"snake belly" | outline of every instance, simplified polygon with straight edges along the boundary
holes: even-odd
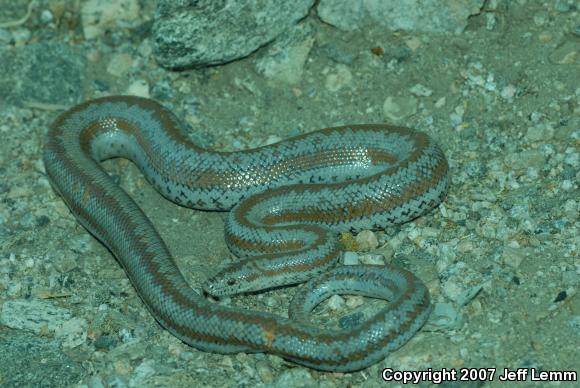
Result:
[[[208,151],[193,144],[184,133],[182,125],[171,112],[153,100],[130,96],[113,96],[87,101],[60,115],[49,129],[44,152],[44,163],[49,180],[79,222],[102,242],[119,261],[140,297],[158,322],[181,340],[201,350],[215,353],[267,352],[315,369],[346,372],[360,370],[381,360],[408,340],[426,321],[430,311],[429,293],[425,286],[408,271],[396,267],[350,266],[333,267],[340,255],[336,231],[379,228],[413,219],[438,205],[444,197],[448,183],[447,162],[441,150],[428,136],[408,129],[383,125],[359,125],[324,129],[251,150],[231,152]],[[163,196],[180,205],[203,210],[230,210],[226,224],[226,240],[230,249],[239,256],[252,257],[216,275],[205,289],[217,295],[303,282],[310,276],[317,275],[300,289],[292,303],[290,318],[211,303],[189,286],[157,231],[139,207],[101,168],[99,162],[112,157],[123,157],[133,161],[149,181]],[[350,293],[389,299],[389,304],[369,319],[349,329],[318,328],[308,321],[307,314],[332,293]]]

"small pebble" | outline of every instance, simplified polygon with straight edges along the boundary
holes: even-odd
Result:
[[[401,123],[403,120],[416,113],[417,109],[418,103],[415,97],[411,96],[390,96],[386,98],[383,104],[383,113],[387,121],[397,124]]]
[[[327,306],[332,310],[336,311],[341,309],[343,308],[345,304],[345,300],[339,295],[334,295],[329,298],[327,302]]]
[[[352,81],[352,74],[349,69],[346,65],[338,64],[336,67],[335,72],[330,73],[326,77],[325,86],[327,90],[333,93],[348,86]]]
[[[378,240],[374,232],[368,230],[364,230],[357,235],[355,239],[359,245],[360,249],[365,250],[369,250],[377,248],[379,244]]]
[[[359,255],[355,252],[346,251],[343,255],[343,264],[346,265],[356,265],[360,264],[359,257]]]

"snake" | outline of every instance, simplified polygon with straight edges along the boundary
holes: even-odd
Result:
[[[391,265],[338,265],[343,250],[338,233],[378,229],[412,220],[437,206],[444,198],[448,185],[448,163],[440,147],[426,134],[406,128],[381,124],[351,125],[322,129],[253,149],[229,152],[209,150],[196,145],[188,136],[188,128],[166,107],[152,99],[134,96],[107,96],[84,102],[59,115],[48,130],[43,155],[47,178],[80,224],[108,248],[123,268],[141,300],[160,325],[185,343],[202,351],[222,354],[267,352],[312,369],[336,372],[354,372],[378,363],[409,340],[426,322],[432,308],[428,288],[408,270]],[[147,180],[162,196],[179,205],[200,210],[229,211],[225,221],[225,239],[228,247],[240,260],[213,275],[201,291],[190,286],[158,232],[144,212],[101,166],[100,162],[112,158],[126,158],[135,163]],[[388,301],[367,319],[348,327],[319,327],[311,321],[312,309],[334,294],[361,295]],[[300,283],[286,317],[263,311],[256,311],[217,302],[208,297],[252,292]]]

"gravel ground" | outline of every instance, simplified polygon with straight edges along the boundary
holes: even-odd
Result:
[[[384,386],[380,373],[386,366],[397,371],[432,371],[467,368],[496,368],[492,381],[470,381],[470,386],[497,386],[504,369],[535,368],[536,372],[579,371],[580,319],[580,222],[580,31],[578,6],[563,7],[564,2],[514,1],[510,7],[471,17],[467,30],[460,34],[392,33],[377,28],[345,33],[309,17],[303,24],[310,34],[295,45],[306,50],[305,60],[289,67],[288,73],[301,76],[290,80],[262,71],[274,55],[266,49],[227,65],[174,73],[158,67],[151,57],[151,42],[146,38],[152,9],[145,6],[140,29],[122,29],[86,42],[75,23],[75,11],[64,12],[52,30],[33,23],[7,30],[12,40],[0,63],[2,90],[20,90],[0,100],[0,166],[3,177],[0,186],[0,385],[5,386],[330,386]],[[392,122],[430,133],[444,149],[450,164],[451,186],[443,206],[407,225],[355,237],[352,246],[358,260],[394,262],[414,272],[428,285],[436,308],[429,323],[407,344],[380,363],[355,374],[313,372],[270,355],[220,355],[201,352],[180,342],[156,323],[109,252],[78,225],[46,179],[40,155],[47,127],[61,110],[79,101],[104,95],[125,93],[148,95],[170,107],[191,126],[191,137],[206,147],[229,150],[251,148],[319,128],[346,124]],[[153,220],[194,289],[231,257],[223,240],[224,213],[191,211],[171,204],[154,191],[130,162],[116,159],[103,164]],[[285,314],[292,288],[236,298],[225,303]],[[361,303],[361,299],[346,297],[346,302],[333,300],[317,310],[317,320],[323,322]],[[42,21],[42,6],[32,16]]]

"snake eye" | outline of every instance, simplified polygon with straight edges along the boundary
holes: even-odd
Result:
[[[232,286],[236,284],[236,279],[231,278],[227,280],[227,285]]]

